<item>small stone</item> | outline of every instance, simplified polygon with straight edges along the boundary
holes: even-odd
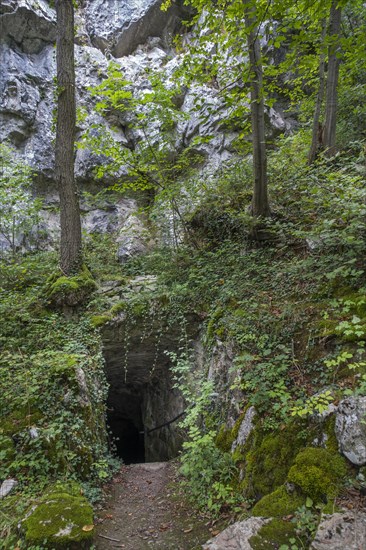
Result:
[[[37,439],[39,436],[39,430],[38,432],[37,428],[33,427],[29,429],[29,434],[32,440],[33,439]]]
[[[7,479],[1,484],[0,491],[0,499],[6,497],[18,484],[18,482],[14,479]]]

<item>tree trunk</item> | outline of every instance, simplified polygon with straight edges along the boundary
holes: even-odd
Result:
[[[245,23],[247,28],[247,45],[249,54],[250,70],[250,98],[252,129],[253,153],[254,181],[252,205],[252,213],[254,217],[266,217],[270,215],[267,185],[267,161],[265,137],[264,109],[263,90],[263,76],[260,43],[258,37],[258,30],[250,7],[246,7]]]
[[[337,7],[338,0],[333,0],[330,12],[330,41],[328,57],[328,67],[326,93],[325,123],[324,128],[324,147],[327,155],[330,156],[334,155],[336,151],[336,127],[337,105],[337,91],[340,59],[338,55],[339,47],[339,39],[341,27],[341,8]]]
[[[81,227],[79,199],[74,177],[74,150],[76,115],[75,90],[74,43],[74,19],[73,0],[56,0],[57,28],[57,116],[55,166],[55,173],[60,195],[60,219],[61,231],[60,254],[60,268],[67,276],[80,269],[82,260],[81,251]]]
[[[325,88],[325,57],[326,59],[324,43],[325,45],[327,26],[326,19],[322,19],[321,45],[321,49],[319,67],[319,85],[314,114],[312,137],[312,142],[308,157],[308,163],[309,165],[313,163],[320,147],[323,145],[322,140],[323,129],[320,122],[320,118]]]

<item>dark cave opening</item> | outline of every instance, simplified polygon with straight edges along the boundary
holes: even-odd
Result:
[[[145,462],[144,434],[142,429],[140,429],[141,423],[133,419],[122,416],[117,412],[119,411],[110,410],[107,416],[107,420],[111,436],[112,445],[111,446],[115,454],[123,460],[124,464],[142,463]]]

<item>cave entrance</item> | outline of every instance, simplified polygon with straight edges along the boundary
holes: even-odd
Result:
[[[111,386],[107,402],[107,421],[111,438],[111,448],[117,456],[121,458],[125,464],[138,463],[145,462],[145,449],[144,426],[142,415],[142,399],[141,392],[137,387],[120,384]]]
[[[146,462],[145,461],[144,434],[143,433],[136,424],[136,419],[124,418],[112,411],[109,413],[107,418],[109,427],[112,437],[114,450],[118,457],[122,459],[125,464],[140,463]]]
[[[183,435],[176,421],[184,409],[183,396],[172,387],[173,383],[166,372],[165,377],[143,385],[126,384],[123,380],[116,380],[110,386],[107,404],[107,422],[110,434],[111,450],[127,464],[166,461],[176,457],[181,447]]]

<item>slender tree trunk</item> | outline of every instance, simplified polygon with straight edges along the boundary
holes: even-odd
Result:
[[[340,60],[338,55],[339,47],[339,39],[341,27],[341,8],[337,7],[338,0],[333,0],[330,12],[330,41],[328,57],[328,68],[326,94],[325,120],[324,131],[324,147],[327,155],[330,156],[334,155],[336,151],[336,127],[337,105],[337,91],[339,72],[339,68]]]
[[[81,251],[81,228],[79,199],[74,177],[74,150],[76,115],[75,90],[74,43],[74,19],[73,0],[56,0],[57,28],[57,104],[57,116],[55,166],[55,173],[60,195],[60,218],[61,232],[60,255],[60,266],[63,272],[68,275],[79,270],[82,262]]]
[[[260,43],[258,37],[258,31],[253,15],[253,11],[251,7],[247,5],[246,10],[245,22],[247,29],[247,45],[249,54],[250,70],[250,94],[253,150],[254,182],[253,192],[252,207],[252,213],[254,217],[267,217],[270,213],[267,185],[267,161],[265,137],[264,107],[263,92],[263,73],[262,68]]]
[[[313,163],[315,159],[320,146],[322,146],[322,134],[323,130],[320,121],[321,112],[325,89],[325,61],[326,57],[324,43],[325,45],[327,26],[326,19],[322,19],[321,45],[321,49],[319,65],[319,85],[314,114],[312,136],[312,142],[308,157],[308,163],[309,165]]]

